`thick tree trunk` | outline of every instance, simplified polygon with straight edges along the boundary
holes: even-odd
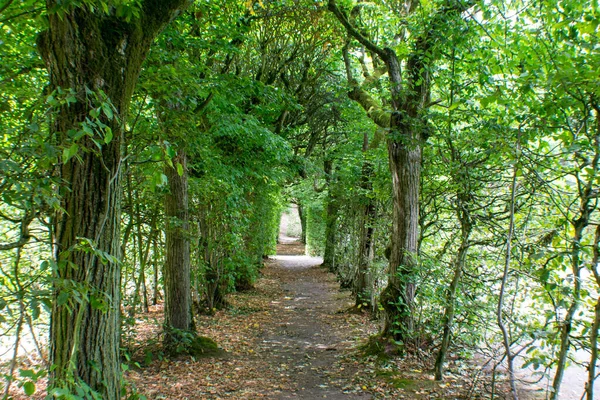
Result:
[[[436,35],[444,26],[451,15],[459,15],[466,5],[459,2],[449,3],[433,12],[431,20],[423,33],[415,38],[412,51],[404,67],[406,78],[404,80],[398,56],[392,48],[378,46],[351,23],[346,13],[338,7],[335,0],[328,0],[328,7],[352,37],[383,60],[387,68],[392,114],[387,125],[386,113],[373,106],[367,91],[355,91],[350,97],[358,101],[375,123],[384,128],[389,127],[388,145],[389,165],[392,177],[393,193],[393,222],[388,285],[382,294],[381,301],[386,317],[382,335],[393,337],[397,340],[404,341],[410,338],[414,323],[412,313],[416,289],[416,277],[418,241],[419,197],[423,136],[423,131],[426,124],[423,113],[430,100],[430,72],[435,59],[433,48],[439,41],[435,40]],[[409,7],[408,13],[414,12],[414,8]]]
[[[416,290],[417,247],[418,237],[419,198],[421,164],[421,145],[412,130],[407,127],[402,128],[392,120],[392,126],[396,126],[403,137],[399,140],[388,140],[389,167],[392,174],[393,196],[393,219],[390,261],[388,275],[388,286],[384,289],[381,299],[382,305],[385,311],[385,323],[382,335],[393,337],[397,340],[402,341],[408,340],[414,329],[413,309]]]
[[[186,155],[183,150],[179,150],[177,155],[173,160],[174,167],[168,166],[164,169],[169,185],[169,192],[165,197],[166,233],[166,253],[164,273],[165,297],[165,348],[171,350],[178,340],[178,333],[182,331],[189,331],[193,329],[193,322],[191,312],[190,242],[189,234],[188,193]],[[177,164],[182,165],[178,172]]]
[[[66,6],[50,0],[47,3],[49,28],[39,36],[38,47],[48,69],[52,87],[74,95],[76,102],[59,106],[51,130],[57,141],[66,149],[78,144],[78,154],[58,165],[57,172],[65,185],[61,192],[61,211],[56,219],[56,257],[59,263],[56,270],[50,332],[50,357],[51,361],[49,391],[58,387],[73,389],[83,383],[105,400],[120,398],[121,379],[119,348],[120,314],[120,257],[121,161],[123,137],[122,123],[126,120],[129,102],[144,59],[154,38],[185,1],[144,1],[139,20],[128,23],[111,15],[91,11],[89,7]],[[115,108],[106,107],[98,117],[112,132],[102,128],[75,141],[74,133],[83,131],[83,124],[95,118],[90,112],[98,108],[102,91]]]

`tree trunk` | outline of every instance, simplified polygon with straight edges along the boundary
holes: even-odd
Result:
[[[307,227],[307,223],[306,214],[304,211],[304,207],[298,201],[297,208],[301,225],[301,235],[300,239],[301,243],[306,244],[306,237],[307,233],[306,231]]]
[[[115,16],[91,11],[89,7],[65,6],[56,1],[48,0],[48,29],[39,36],[38,47],[49,72],[52,88],[74,95],[75,103],[59,105],[50,130],[65,149],[78,149],[77,153],[59,163],[56,169],[65,186],[61,191],[61,211],[56,218],[56,257],[58,264],[55,275],[54,294],[50,332],[50,355],[51,361],[49,391],[61,387],[72,390],[82,382],[105,399],[120,398],[121,380],[119,348],[120,310],[120,257],[121,161],[123,138],[122,123],[126,120],[129,103],[143,61],[154,38],[186,1],[143,2],[139,19],[128,23]],[[73,135],[82,131],[87,118],[100,121],[113,131],[102,128],[75,141]],[[112,108],[107,103],[96,118],[89,112],[98,110],[103,92],[110,101]]]
[[[324,162],[324,170],[326,182],[328,189],[326,209],[325,244],[323,259],[323,266],[327,268],[332,273],[336,272],[335,259],[337,224],[339,205],[335,195],[333,175],[333,163],[331,159],[326,159]]]
[[[450,343],[451,336],[455,312],[456,300],[456,294],[460,285],[466,262],[467,255],[469,247],[469,240],[472,229],[472,225],[469,210],[468,212],[465,195],[458,194],[457,214],[461,227],[461,243],[458,252],[454,261],[454,271],[453,278],[447,292],[446,301],[446,305],[443,320],[443,327],[442,342],[435,361],[435,379],[439,381],[443,380],[445,359]]]
[[[159,296],[158,285],[158,279],[159,265],[158,256],[159,258],[158,249],[158,237],[153,238],[153,290],[152,305],[157,305]]]
[[[594,383],[596,379],[596,366],[598,359],[598,336],[600,328],[600,298],[598,296],[594,310],[594,318],[590,334],[590,341],[589,343],[591,351],[590,361],[588,367],[588,380],[586,384],[586,400],[594,400]],[[600,288],[600,273],[599,269],[600,255],[600,225],[597,225],[593,245],[592,271],[595,278],[596,283]]]
[[[166,233],[166,252],[164,273],[165,297],[165,347],[171,351],[178,341],[179,333],[183,331],[190,331],[194,328],[191,312],[190,244],[189,233],[188,198],[187,168],[185,151],[179,150],[177,155],[173,160],[174,166],[166,166],[165,171],[169,186],[169,192],[165,197]]]
[[[361,216],[358,261],[358,265],[354,282],[353,293],[355,297],[355,307],[369,306],[371,302],[370,291],[367,285],[367,277],[372,263],[373,255],[373,247],[374,225],[376,214],[376,209],[374,201],[372,197],[372,184],[373,166],[368,160],[364,160],[361,176],[361,188],[362,192]],[[368,146],[363,146],[363,152],[366,152]],[[365,132],[365,143],[367,140],[367,135]]]
[[[331,194],[331,188],[327,198],[326,213],[325,240],[325,246],[323,258],[323,266],[327,267],[330,272],[335,273],[337,270],[335,262],[336,240],[337,232],[338,212],[339,208],[336,197]]]
[[[414,330],[413,310],[416,288],[417,249],[418,235],[419,198],[421,164],[421,146],[413,130],[402,126],[395,122],[396,118],[392,118],[392,124],[404,138],[400,140],[388,140],[389,165],[392,176],[393,198],[393,219],[390,260],[388,275],[388,284],[382,294],[381,300],[385,313],[385,323],[382,335],[394,337],[397,341],[406,341]]]

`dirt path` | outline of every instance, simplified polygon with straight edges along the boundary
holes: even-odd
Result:
[[[178,360],[158,359],[153,355],[152,360],[141,364],[142,368],[127,371],[127,379],[149,399],[341,399],[353,400],[373,398],[368,387],[354,378],[362,373],[361,366],[347,357],[360,340],[376,332],[377,326],[365,315],[353,315],[342,312],[351,305],[349,292],[340,292],[334,276],[320,267],[322,259],[304,256],[304,247],[290,239],[278,246],[278,252],[293,255],[279,255],[268,259],[254,290],[228,296],[230,307],[212,316],[199,316],[196,323],[200,334],[214,339],[225,352],[219,356],[195,360],[188,358]],[[146,343],[156,338],[160,331],[162,308],[156,308],[147,317],[149,323],[140,323],[134,339],[140,343]],[[137,351],[139,361],[141,352],[149,353],[148,347]]]
[[[475,369],[471,375],[459,371],[465,364],[449,368],[446,382],[435,382],[430,369],[432,359],[415,357],[382,360],[359,353],[357,347],[366,343],[369,337],[378,331],[378,324],[368,316],[345,312],[352,304],[350,292],[341,292],[334,276],[320,266],[322,259],[304,256],[304,246],[286,236],[278,248],[278,255],[267,260],[254,290],[228,295],[229,307],[213,316],[198,316],[196,323],[199,334],[214,339],[223,350],[220,355],[197,359],[186,357],[173,360],[160,357],[160,342],[152,350],[147,344],[160,337],[162,309],[157,307],[139,323],[132,337],[141,346],[132,352],[142,368],[134,368],[126,373],[127,380],[150,400],[167,399],[195,400],[204,399],[307,399],[328,399],[351,400],[384,399],[429,400],[433,399],[456,400],[489,398],[489,381]],[[504,398],[498,391],[506,393],[505,387],[497,387],[498,398]]]
[[[291,390],[284,391],[275,398],[282,399],[315,399],[319,398],[338,399],[372,399],[371,395],[358,393],[344,393],[342,389],[346,383],[342,380],[332,381],[331,375],[338,359],[353,343],[352,330],[340,331],[338,322],[343,318],[338,311],[348,307],[348,297],[337,294],[336,285],[318,265],[323,261],[319,258],[295,255],[279,255],[274,258],[285,295],[282,300],[272,302],[277,315],[278,325],[267,331],[260,346],[263,354],[268,354],[272,368],[282,368],[286,377],[292,378],[295,387]]]

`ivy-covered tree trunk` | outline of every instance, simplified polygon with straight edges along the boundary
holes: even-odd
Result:
[[[48,14],[48,29],[39,35],[38,46],[48,70],[51,87],[66,94],[67,101],[59,104],[51,129],[57,143],[65,149],[63,160],[55,168],[65,185],[60,190],[62,211],[56,216],[55,237],[55,255],[58,263],[55,275],[54,296],[50,332],[50,373],[49,392],[56,388],[88,387],[105,399],[120,398],[121,380],[119,347],[120,317],[120,251],[121,169],[122,161],[123,127],[132,93],[144,59],[154,38],[186,1],[144,1],[139,19],[127,22],[113,15],[91,10],[87,5],[76,7],[49,0],[47,4]],[[89,133],[90,120],[97,129]]]
[[[165,174],[168,178],[169,192],[165,197],[166,235],[166,252],[164,273],[165,297],[164,323],[165,327],[165,347],[170,351],[174,350],[179,340],[179,333],[193,330],[194,326],[191,311],[190,249],[188,201],[187,166],[186,154],[184,150],[179,150],[173,161],[173,166],[165,166]]]

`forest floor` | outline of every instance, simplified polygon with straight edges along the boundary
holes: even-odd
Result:
[[[160,335],[162,320],[162,305],[151,307],[150,311],[139,316],[135,325],[123,341],[130,367],[125,373],[129,393],[138,393],[150,400],[167,399],[357,399],[490,399],[490,376],[480,367],[468,362],[450,361],[446,380],[442,383],[433,381],[431,356],[425,354],[399,359],[384,359],[365,355],[361,349],[378,330],[379,324],[366,313],[348,312],[353,304],[349,292],[340,291],[334,276],[320,266],[321,259],[304,255],[304,246],[285,238],[278,247],[278,255],[267,259],[254,289],[228,295],[229,307],[211,316],[198,316],[196,323],[199,334],[214,339],[221,349],[217,354],[197,359],[186,357],[167,359],[161,354]],[[508,398],[505,383],[496,383],[496,399]],[[44,398],[42,382],[38,382],[38,390],[33,398]],[[534,392],[522,394],[521,399],[535,399]],[[14,388],[15,399],[21,398],[22,389]]]
[[[303,246],[293,242],[279,245],[278,255],[267,260],[261,276],[253,290],[228,296],[229,308],[211,316],[202,316],[197,321],[199,334],[215,339],[223,351],[217,356],[195,360],[188,358],[169,360],[150,355],[151,347],[140,348],[133,355],[143,366],[126,372],[127,381],[149,399],[349,399],[476,399],[489,398],[489,377],[476,368],[472,373],[460,372],[461,364],[451,364],[446,382],[434,382],[432,373],[426,369],[432,365],[431,359],[381,360],[363,355],[359,348],[378,330],[378,323],[370,319],[369,315],[347,312],[352,304],[349,292],[341,292],[334,276],[319,266],[321,259],[305,256]],[[146,322],[138,325],[135,341],[139,343],[147,343],[158,337],[162,310],[157,306],[146,317]],[[499,399],[506,387],[498,384]]]

